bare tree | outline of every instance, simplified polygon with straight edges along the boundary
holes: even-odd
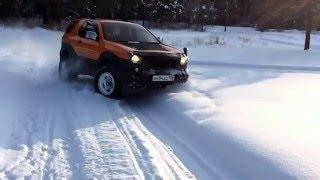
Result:
[[[313,0],[308,0],[308,5],[307,3],[305,10],[306,8],[306,31],[305,46],[305,50],[309,50],[310,49],[311,33],[313,25],[313,20],[314,12],[313,8],[314,4]]]
[[[260,21],[259,27],[262,31],[265,27],[270,28],[287,28],[289,23],[295,22],[295,28],[303,29],[304,27],[306,32],[305,44],[304,49],[309,50],[310,49],[311,35],[312,28],[314,27],[315,19],[319,14],[320,16],[319,10],[320,0],[290,0],[284,1],[272,0],[268,0],[266,4],[265,9],[266,13]],[[303,23],[306,25],[303,27]]]

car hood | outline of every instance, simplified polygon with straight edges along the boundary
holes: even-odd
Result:
[[[145,43],[127,43],[121,42],[120,44],[128,47],[134,50],[135,51],[149,53],[170,53],[168,54],[175,53],[173,54],[181,53],[180,51],[174,48],[164,44]]]

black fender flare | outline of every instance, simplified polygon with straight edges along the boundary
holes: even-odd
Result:
[[[111,65],[115,63],[117,63],[115,62],[121,59],[119,58],[114,54],[111,52],[105,52],[101,54],[98,61],[98,68],[100,68],[107,65]]]
[[[60,53],[60,60],[61,58],[70,57],[68,58],[73,57],[77,57],[77,56],[73,48],[70,44],[64,43],[62,43]]]
[[[98,61],[97,66],[97,70],[94,75],[95,78],[101,71],[102,70],[107,67],[108,68],[112,68],[112,69],[116,67],[117,61],[121,60],[114,54],[110,52],[105,52],[101,54]]]
[[[100,57],[98,62],[97,69],[97,70],[94,76],[95,77],[100,73],[103,68],[107,67],[113,69],[111,70],[118,74],[119,78],[123,79],[122,80],[127,78],[127,77],[130,73],[130,69],[132,66],[132,64],[130,60],[122,59],[116,55],[111,52],[104,52]]]

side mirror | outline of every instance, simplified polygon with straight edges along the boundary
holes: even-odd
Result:
[[[157,39],[161,42],[163,42],[163,39],[161,37],[157,37]]]
[[[188,56],[188,48],[183,48],[183,51],[186,56]]]

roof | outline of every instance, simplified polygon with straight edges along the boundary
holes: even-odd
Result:
[[[106,22],[115,23],[119,23],[131,25],[138,25],[136,23],[126,22],[127,21],[116,20],[102,19],[92,19],[84,18],[79,20],[89,20],[98,22],[102,23]]]

